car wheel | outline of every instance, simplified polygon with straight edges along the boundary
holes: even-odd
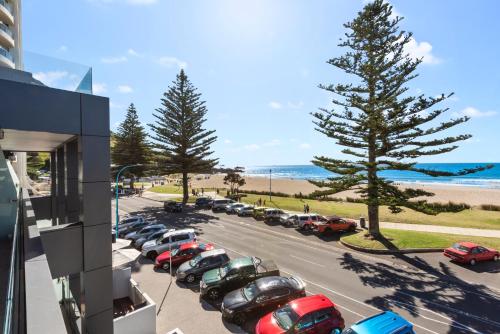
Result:
[[[471,259],[469,263],[469,264],[473,266],[474,265],[476,264],[476,260],[475,259]]]
[[[217,300],[219,298],[220,294],[220,293],[219,289],[215,288],[214,288],[210,290],[209,290],[207,294],[208,298],[212,300]]]
[[[493,261],[498,261],[499,259],[499,255],[498,254],[493,257]]]
[[[189,274],[186,278],[186,282],[189,283],[194,283],[195,279],[195,276],[193,274]]]
[[[162,266],[163,270],[168,271],[170,270],[170,262],[165,262]]]
[[[150,251],[147,255],[148,258],[152,260],[154,260],[157,256],[157,255],[156,251]]]
[[[232,322],[239,326],[243,325],[245,322],[246,318],[244,314],[242,313],[236,313],[233,317]]]

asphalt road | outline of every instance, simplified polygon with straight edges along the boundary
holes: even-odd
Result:
[[[137,197],[120,199],[120,214],[128,213],[143,214],[175,228],[194,228],[202,241],[211,242],[227,250],[231,257],[251,255],[274,260],[278,265],[283,275],[297,275],[306,281],[308,293],[322,293],[329,297],[339,308],[348,325],[382,310],[389,309],[397,312],[413,323],[417,333],[500,333],[500,263],[479,264],[474,270],[450,262],[439,254],[428,254],[392,256],[375,256],[348,250],[337,243],[338,237],[320,238],[313,234],[304,234],[292,228],[286,228],[279,225],[269,225],[251,218],[243,218],[223,213],[214,214],[206,210],[189,210],[182,214],[167,214],[161,210],[161,203]],[[253,325],[251,321],[245,328],[251,333]]]

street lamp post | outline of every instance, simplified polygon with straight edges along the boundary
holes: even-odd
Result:
[[[269,199],[270,203],[272,199],[271,196],[272,192],[271,181],[271,174],[272,170],[270,168],[269,173]]]
[[[119,177],[120,175],[125,169],[133,167],[141,166],[141,164],[136,164],[134,165],[128,165],[121,168],[118,172],[116,176],[115,190],[116,194],[116,212],[115,216],[116,216],[115,236],[116,240],[118,237],[119,217],[119,206],[118,208],[119,202],[119,196],[118,187]]]

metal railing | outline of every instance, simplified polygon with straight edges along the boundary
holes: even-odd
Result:
[[[4,23],[0,22],[0,30],[4,31],[6,33],[11,37],[13,37],[13,33],[10,28],[6,25]]]
[[[21,245],[20,237],[21,233],[21,224],[20,220],[22,216],[20,194],[18,194],[18,207],[15,225],[14,226],[12,244],[10,262],[8,281],[4,315],[3,334],[11,334],[16,332],[15,327],[16,323],[14,319],[16,315],[15,309],[18,305],[19,275],[20,249]]]
[[[6,49],[0,46],[0,55],[1,55],[8,59],[12,61],[14,61],[14,59],[11,53]]]

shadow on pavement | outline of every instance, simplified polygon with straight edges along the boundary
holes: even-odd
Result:
[[[435,268],[423,259],[418,257],[414,258],[401,254],[395,256],[407,263],[410,267],[391,266],[383,263],[368,263],[354,258],[348,251],[339,259],[343,268],[355,272],[364,285],[375,288],[383,287],[390,288],[392,292],[365,300],[365,302],[381,309],[390,309],[395,306],[405,309],[414,316],[429,315],[423,308],[439,313],[449,319],[451,325],[446,333],[458,333],[471,332],[470,328],[483,333],[500,333],[500,325],[497,311],[499,303],[498,296],[484,285],[468,283],[455,276],[446,264],[441,264],[441,268]]]

